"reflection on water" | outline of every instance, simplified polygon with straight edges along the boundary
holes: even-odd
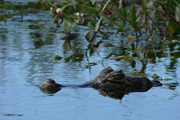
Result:
[[[93,88],[98,91],[99,91],[99,94],[103,96],[107,96],[111,98],[122,100],[122,99],[124,96],[125,95],[132,92],[145,92],[149,90],[151,88],[143,86],[141,87],[130,86],[122,85],[121,87],[109,88],[104,88],[106,87],[100,88]],[[41,89],[43,88],[39,89],[45,94],[49,94],[51,95],[55,93],[60,91],[63,87],[62,88],[60,87],[57,89]],[[80,86],[82,85],[67,85],[67,87],[77,88],[81,88]],[[77,87],[72,87],[75,86]]]
[[[52,19],[54,16],[50,13],[49,8],[45,2],[37,2],[37,0],[31,0],[23,1],[19,0],[15,1],[3,0],[0,5],[0,64],[0,118],[4,119],[8,119],[11,114],[13,119],[19,118],[28,119],[35,119],[40,118],[46,119],[50,118],[55,119],[59,118],[78,119],[93,119],[97,118],[104,119],[123,119],[140,118],[147,119],[150,113],[152,119],[158,118],[167,119],[167,118],[176,119],[180,117],[177,113],[179,110],[180,91],[179,83],[180,77],[179,73],[180,69],[180,47],[179,36],[171,36],[165,40],[156,35],[150,44],[147,37],[148,33],[143,36],[140,41],[130,41],[122,35],[118,35],[107,39],[102,39],[98,33],[91,38],[85,37],[86,33],[90,31],[83,27],[77,27],[71,32],[77,36],[63,39],[59,39],[65,34],[60,25],[54,24]],[[43,95],[36,86],[40,84],[45,78],[53,78],[58,82],[64,84],[81,84],[95,77],[101,69],[110,66],[115,69],[122,69],[124,73],[134,73],[138,75],[145,75],[150,79],[154,73],[160,76],[161,83],[163,77],[165,77],[165,84],[161,87],[156,87],[151,89],[146,92],[130,93],[124,96],[124,92],[118,90],[114,92],[105,90],[100,90],[76,88],[69,88],[63,89],[52,96]],[[12,21],[12,18],[21,16],[23,14],[23,21]],[[56,53],[63,59],[55,61],[54,57]],[[123,99],[120,105],[119,100],[111,99],[110,98],[118,97]],[[3,21],[5,16],[7,20],[6,24]],[[165,113],[168,108],[168,114]]]

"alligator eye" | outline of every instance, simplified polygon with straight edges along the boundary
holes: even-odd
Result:
[[[116,74],[118,75],[114,75],[108,78],[110,80],[120,80],[124,79],[124,75],[122,74]]]
[[[124,78],[124,76],[122,75],[115,75],[114,74],[113,79],[118,80],[120,80]]]

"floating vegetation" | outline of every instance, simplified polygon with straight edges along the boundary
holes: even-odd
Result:
[[[61,57],[56,53],[54,57],[50,59],[49,63],[55,62],[56,63],[63,58]]]
[[[61,60],[63,58],[59,56],[58,56],[57,52],[54,58],[56,60]]]
[[[152,77],[153,77],[153,80],[158,80],[159,78],[159,77],[155,72]]]
[[[131,72],[130,74],[139,76],[146,77],[148,76],[143,73],[137,72]]]
[[[118,56],[120,57],[116,57],[116,59],[114,60],[119,61],[122,59],[126,60],[126,61],[139,60],[147,60],[149,58],[144,58],[136,57],[122,56]]]
[[[5,113],[7,114],[3,114],[1,115],[10,116],[23,116],[25,114],[15,114]]]
[[[165,79],[166,80],[164,76],[163,77],[163,83],[165,83]]]

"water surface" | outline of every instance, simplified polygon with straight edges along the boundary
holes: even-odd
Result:
[[[51,119],[88,120],[92,120],[106,119],[111,120],[122,119],[127,120],[138,119],[142,119],[150,120],[154,119],[163,120],[170,120],[168,119],[178,120],[180,117],[179,110],[180,112],[180,88],[179,84],[180,80],[180,49],[179,36],[177,43],[173,43],[173,41],[168,38],[163,44],[163,52],[150,53],[146,54],[149,59],[143,61],[136,59],[132,61],[124,60],[117,61],[115,60],[118,56],[125,55],[134,56],[134,50],[121,49],[119,40],[123,39],[128,46],[133,46],[134,42],[127,42],[128,40],[120,35],[116,37],[111,37],[107,40],[97,36],[96,44],[100,44],[93,47],[84,37],[89,30],[83,27],[77,27],[72,31],[80,37],[71,41],[63,40],[57,36],[64,36],[63,29],[58,25],[53,22],[53,16],[48,7],[45,3],[39,3],[35,0],[27,0],[25,3],[19,0],[15,2],[4,0],[0,6],[0,20],[3,21],[4,15],[7,19],[7,23],[1,22],[0,25],[0,108],[0,120],[11,120],[20,119],[24,120],[41,119],[47,120]],[[152,79],[152,75],[155,73],[160,76],[161,83],[163,77],[167,78],[162,87],[154,87],[146,92],[140,92],[130,93],[124,96],[121,100],[101,95],[98,91],[91,88],[65,88],[53,95],[43,94],[37,86],[46,78],[51,78],[62,84],[81,84],[93,78],[104,68],[110,66],[115,70],[122,69],[124,73],[139,72],[146,74],[149,79]],[[16,17],[20,18],[23,14],[23,21],[17,20],[12,22],[12,18]],[[60,60],[53,60],[56,53],[63,58]],[[146,42],[142,40],[139,45],[140,48]],[[26,13],[20,14],[16,11],[29,11]],[[107,46],[108,43],[113,43],[113,47]],[[156,43],[153,49],[158,49]],[[157,37],[157,41],[162,38]],[[143,53],[138,55],[143,56]],[[29,12],[31,11],[38,11],[36,12]]]

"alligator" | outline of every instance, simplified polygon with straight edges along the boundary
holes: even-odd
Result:
[[[105,68],[93,79],[81,85],[62,85],[57,83],[52,79],[50,78],[43,81],[40,86],[39,85],[41,91],[46,94],[50,94],[55,93],[60,90],[64,87],[81,87],[79,88],[91,87],[99,91],[100,93],[101,94],[106,96],[107,94],[109,97],[109,92],[112,96],[112,92],[115,93],[119,94],[122,93],[122,96],[119,97],[121,98],[126,94],[130,92],[144,92],[150,89],[151,87],[162,86],[162,84],[158,81],[156,81],[152,80],[152,81],[145,77],[136,76],[132,75],[127,75],[127,76],[121,71],[123,70],[114,70],[110,67],[106,67],[108,68]]]

